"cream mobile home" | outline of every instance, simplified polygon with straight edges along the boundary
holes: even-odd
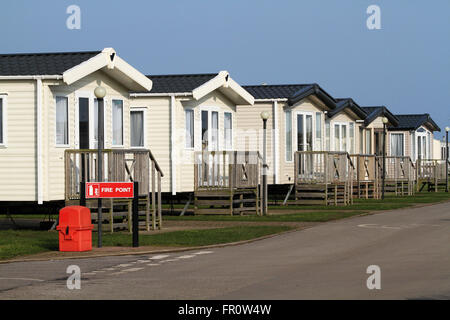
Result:
[[[130,148],[130,117],[131,119],[129,91],[151,91],[153,82],[118,56],[114,49],[108,48],[102,51],[28,54],[8,54],[0,55],[0,181],[0,201],[43,203],[55,200],[65,200],[65,151],[73,149],[89,149],[96,148],[97,138],[97,101],[94,96],[94,89],[100,85],[106,89],[105,106],[105,148],[117,150]]]

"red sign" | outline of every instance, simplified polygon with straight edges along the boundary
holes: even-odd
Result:
[[[86,199],[99,198],[134,198],[134,182],[109,182],[111,183],[105,182],[86,182]]]

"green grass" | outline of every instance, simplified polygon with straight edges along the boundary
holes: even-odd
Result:
[[[247,222],[324,222],[348,217],[365,213],[368,212],[362,210],[349,212],[343,211],[320,211],[302,212],[290,214],[286,214],[262,216],[251,215],[245,216],[211,215],[189,216],[168,216],[164,217],[165,220],[174,221],[224,221]]]
[[[262,221],[285,222],[323,222],[367,213],[373,211],[401,209],[418,204],[435,203],[447,200],[450,200],[450,194],[443,192],[433,193],[424,192],[422,193],[417,193],[413,196],[398,197],[393,195],[387,195],[385,200],[371,199],[354,199],[354,204],[346,206],[328,206],[312,205],[298,206],[294,205],[282,206],[270,206],[268,211],[275,210],[281,212],[284,210],[299,210],[299,213],[270,215],[261,217],[257,216],[221,216],[211,215],[191,216],[187,215],[182,217],[176,216],[166,216],[164,220],[184,221],[182,220],[195,221]]]
[[[202,246],[227,243],[253,239],[290,230],[293,228],[286,226],[237,226],[234,227],[194,230],[177,231],[150,235],[140,235],[139,245],[143,246],[152,245],[163,246]],[[104,237],[104,246],[131,246],[131,235],[128,233],[119,233],[111,235],[107,233]]]
[[[291,227],[283,226],[238,226],[236,227],[196,230],[179,231],[148,235],[140,235],[140,246],[201,246],[227,243],[252,239],[282,232],[292,229]],[[23,230],[0,230],[0,260],[10,259],[15,257],[53,251],[58,251],[58,233],[56,232]],[[130,233],[121,232],[112,234],[106,232],[103,236],[103,246],[119,246],[126,247],[132,245],[132,237]],[[93,232],[93,244],[97,244],[97,234]]]
[[[17,256],[35,254],[43,252],[58,250],[58,234],[55,232],[26,230],[0,230],[0,259],[9,259]]]

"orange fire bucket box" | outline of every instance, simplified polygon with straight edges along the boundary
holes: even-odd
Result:
[[[60,210],[59,217],[59,224],[56,229],[59,231],[59,247],[60,251],[68,251],[73,252],[88,251],[92,250],[92,234],[93,226],[91,222],[91,213],[88,208],[80,206],[69,206]]]

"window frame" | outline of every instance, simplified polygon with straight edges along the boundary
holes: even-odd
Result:
[[[372,133],[372,129],[366,127],[364,135],[365,145],[364,144],[365,150],[365,154],[371,155],[376,154],[372,151],[373,149],[373,143],[372,139],[373,135]],[[369,138],[369,139],[366,138],[370,137]]]
[[[129,142],[130,148],[135,149],[145,149],[146,147],[147,140],[146,127],[146,118],[147,108],[145,107],[135,107],[131,106],[129,114],[130,114],[130,118],[129,116],[130,121],[129,130],[130,128],[129,138]],[[143,132],[143,146],[133,146],[132,144],[131,125],[131,113],[133,112],[142,112],[143,122],[142,128]]]
[[[184,122],[184,140],[185,138],[184,148],[185,150],[189,150],[191,151],[195,150],[195,132],[196,134],[195,125],[195,112],[194,108],[187,108],[187,106],[184,110],[184,117],[185,115]],[[186,133],[187,130],[186,123],[188,111],[191,112],[192,112],[192,137],[191,135],[192,146],[190,147],[187,146]]]
[[[0,143],[0,148],[5,148],[8,146],[7,131],[7,119],[8,99],[8,95],[6,94],[0,94],[0,99],[2,102],[2,122],[1,126],[2,134],[2,140]]]
[[[324,132],[322,117],[323,119],[323,113],[321,112],[315,112],[314,120],[315,122],[315,144],[316,148],[313,150],[322,151],[323,147],[323,135],[324,137],[323,130]],[[320,133],[320,137],[318,137],[318,133]]]
[[[207,151],[214,151],[221,150],[221,146],[222,144],[220,132],[221,128],[220,124],[221,122],[221,117],[223,117],[223,111],[220,107],[216,106],[202,106],[199,108],[200,114],[199,124],[200,130],[200,150],[202,151],[203,134],[202,131],[202,111],[206,111],[208,114],[208,126],[207,130],[208,138],[208,146]],[[212,141],[212,115],[213,111],[218,113],[217,125],[218,123],[217,134],[217,150],[213,150],[211,147]],[[195,145],[195,138],[194,140],[194,147]]]
[[[406,138],[405,133],[401,132],[390,132],[389,135],[389,152],[390,156],[397,156],[404,157],[406,153]],[[402,151],[402,155],[394,155],[392,151],[392,137],[395,135],[402,135],[403,139],[402,137],[403,144],[401,145],[403,146]]]
[[[70,109],[69,104],[70,98],[69,100],[69,95],[61,94],[55,94],[54,97],[55,106],[55,110],[54,117],[55,115],[54,121],[55,147],[58,148],[66,148],[70,147],[70,120],[69,111]],[[57,118],[57,98],[65,98],[67,101],[67,143],[63,144],[58,143],[57,140],[57,122],[56,124]]]
[[[234,135],[233,124],[233,113],[229,111],[224,111],[223,114],[223,149],[227,151],[229,151],[233,149],[233,142],[234,138],[233,133]],[[230,140],[230,146],[227,146],[227,142],[226,137],[227,137],[226,132],[227,128],[226,127],[226,115],[229,114],[231,118],[229,119],[231,120],[230,125],[231,135]],[[220,132],[220,129],[217,130]]]
[[[334,121],[333,120],[330,124],[330,134],[331,132],[330,143],[331,151],[338,152],[349,152],[350,142],[349,134],[350,130],[349,128],[350,126],[350,122]],[[335,140],[336,136],[335,131],[336,126],[340,127],[339,128],[339,149],[342,149],[343,145],[343,132],[342,127],[345,126],[346,128],[346,133],[345,142],[346,150],[343,151],[339,150],[334,150],[336,149]]]
[[[414,133],[415,153],[415,160],[418,160],[420,157],[423,161],[428,159],[430,155],[428,153],[429,148],[428,145],[426,147],[424,151],[423,148],[422,138],[425,138],[425,143],[428,144],[428,130],[422,126],[415,130]],[[419,147],[418,143],[420,139],[422,144],[420,147],[420,151],[424,154],[425,158],[421,158],[419,154]]]
[[[110,98],[111,102],[111,131],[110,129],[111,135],[111,147],[114,148],[123,148],[125,144],[125,127],[125,100],[122,98],[111,97],[113,98]],[[114,144],[114,101],[122,101],[122,144]],[[107,108],[103,109],[106,110],[106,109]]]
[[[295,149],[295,153],[297,151],[304,151],[302,150],[298,150],[298,116],[301,115],[303,116],[303,124],[304,134],[303,132],[304,137],[304,141],[303,145],[306,146],[307,138],[306,121],[306,117],[309,116],[311,117],[312,126],[311,131],[312,134],[311,151],[315,151],[315,137],[316,139],[315,132],[316,128],[315,121],[315,112],[307,111],[296,111],[294,112],[295,118],[293,125],[294,123],[294,137],[293,141]]]
[[[284,138],[285,142],[284,146],[285,150],[285,154],[284,158],[286,163],[293,163],[294,160],[293,153],[293,112],[291,109],[285,109],[284,112],[284,125],[285,123],[284,130]],[[291,148],[289,155],[290,155],[290,159],[288,159],[288,143],[287,139],[288,137],[287,126],[288,120],[287,122],[287,117],[288,113],[290,116],[290,150]]]

